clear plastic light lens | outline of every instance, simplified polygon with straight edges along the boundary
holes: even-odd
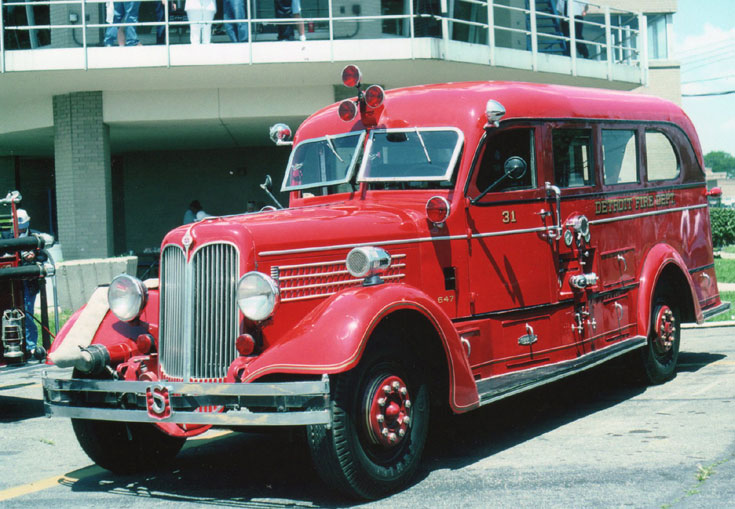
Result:
[[[248,273],[243,276],[238,283],[237,290],[237,302],[240,309],[247,318],[254,321],[261,321],[266,319],[272,315],[279,300],[279,291],[277,283],[270,277],[262,273],[253,271]]]
[[[125,273],[114,278],[111,283],[108,290],[108,301],[110,309],[117,318],[122,321],[128,322],[138,317],[145,305],[147,298],[147,291],[143,283],[138,279]]]

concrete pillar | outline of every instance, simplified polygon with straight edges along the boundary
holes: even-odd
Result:
[[[103,104],[102,92],[80,92],[54,96],[53,101],[57,213],[60,243],[66,260],[107,257],[113,255],[113,233],[109,128],[103,122]]]

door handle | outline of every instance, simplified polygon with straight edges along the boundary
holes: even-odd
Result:
[[[627,262],[624,256],[625,255],[619,254],[616,257],[619,262],[622,262],[623,266],[623,272],[627,272],[628,266],[627,267]]]

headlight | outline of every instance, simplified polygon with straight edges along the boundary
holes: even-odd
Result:
[[[110,309],[117,318],[122,321],[128,322],[138,317],[145,305],[147,300],[147,290],[142,282],[138,279],[132,276],[125,274],[121,274],[113,279],[108,290],[108,300]]]
[[[238,283],[237,290],[237,302],[240,309],[247,318],[254,321],[261,321],[266,319],[272,315],[279,301],[279,289],[277,284],[271,277],[259,272],[253,271],[242,276]]]

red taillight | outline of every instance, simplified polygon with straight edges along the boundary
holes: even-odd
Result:
[[[385,94],[383,89],[378,85],[372,85],[364,92],[365,101],[368,107],[373,108],[377,108],[381,106],[383,102]]]
[[[450,207],[449,202],[444,198],[440,196],[434,196],[427,201],[426,208],[427,219],[436,226],[441,226],[445,222],[449,215]]]
[[[236,340],[236,348],[241,356],[246,356],[251,355],[255,348],[255,341],[253,337],[249,334],[241,334]]]
[[[342,80],[344,85],[351,88],[359,85],[361,81],[361,73],[358,67],[354,65],[347,65],[342,72]]]
[[[344,121],[348,122],[353,120],[357,114],[357,106],[353,100],[345,100],[340,103],[338,110],[339,117]]]

